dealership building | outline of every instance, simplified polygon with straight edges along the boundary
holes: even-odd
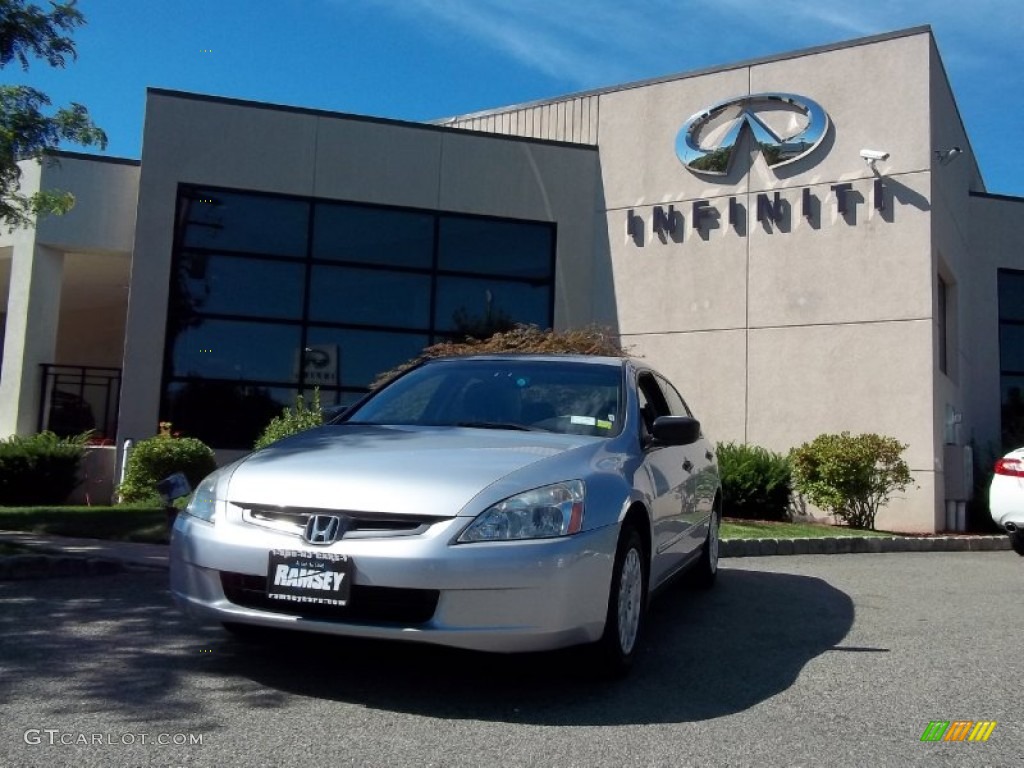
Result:
[[[155,89],[148,90],[141,162],[61,152],[57,164],[24,163],[23,188],[73,191],[78,204],[65,216],[41,219],[35,229],[0,233],[0,308],[5,311],[0,407],[0,435],[93,428],[113,445],[92,456],[94,495],[106,494],[125,440],[150,437],[161,420],[215,447],[226,458],[248,448],[268,419],[316,386],[324,403],[348,403],[366,391],[375,376],[437,341],[517,321],[561,329],[602,325],[675,382],[713,439],[753,443],[784,452],[826,431],[876,432],[901,439],[916,483],[879,514],[878,527],[911,531],[953,530],[972,491],[972,464],[986,462],[1020,421],[1024,359],[1024,200],[987,191],[930,29],[925,27],[422,124]]]

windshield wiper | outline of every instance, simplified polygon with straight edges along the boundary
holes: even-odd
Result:
[[[486,429],[498,429],[524,431],[547,431],[539,428],[512,422],[469,421],[456,422],[454,426],[462,427]]]

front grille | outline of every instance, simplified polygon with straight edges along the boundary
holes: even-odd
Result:
[[[220,571],[221,584],[226,598],[235,605],[273,613],[312,619],[352,623],[390,623],[403,626],[419,625],[430,621],[435,612],[440,592],[436,590],[396,588],[352,584],[348,606],[338,606],[309,603],[297,603],[272,599],[266,595],[267,580],[265,576]]]
[[[243,510],[243,519],[248,523],[301,537],[310,515],[332,515],[345,518],[349,524],[341,539],[375,538],[418,535],[426,532],[430,526],[445,519],[440,517],[417,515],[371,513],[357,511],[299,508],[287,508],[250,504],[239,504]]]

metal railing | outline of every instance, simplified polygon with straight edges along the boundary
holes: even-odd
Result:
[[[41,364],[42,374],[42,384],[38,424],[39,431],[48,430],[62,436],[73,436],[89,430],[93,431],[93,442],[113,444],[117,430],[117,417],[122,373],[120,368]]]

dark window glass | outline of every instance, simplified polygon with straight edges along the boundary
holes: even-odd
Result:
[[[549,279],[552,271],[553,226],[544,224],[501,221],[465,217],[443,216],[439,223],[439,269]]]
[[[181,431],[183,435],[198,438],[209,445],[221,448],[250,449],[267,424],[286,407],[294,404],[297,391],[287,388],[271,388],[251,385],[244,382],[229,382],[194,380],[186,382],[172,382],[168,385],[161,419],[171,422],[175,431]]]
[[[1000,367],[1003,372],[1010,373],[1024,373],[1024,325],[1000,324]]]
[[[533,285],[495,280],[452,277],[442,276],[437,280],[437,298],[434,322],[437,330],[477,336],[488,335],[487,331],[506,330],[516,322],[525,323],[546,327],[550,326],[551,288],[549,284]]]
[[[692,416],[692,414],[682,398],[672,384],[662,377],[658,376],[657,380],[667,402],[671,416]]]
[[[349,417],[353,423],[452,424],[476,428],[508,424],[531,425],[554,432],[607,437],[618,433],[614,404],[620,400],[622,375],[618,367],[567,362],[540,364],[523,360],[461,360],[430,363],[414,370],[378,392]]]
[[[180,302],[180,309],[188,314],[207,313],[255,316],[269,318],[301,319],[305,276],[305,267],[300,263],[190,252],[184,252],[178,258],[175,302]]]
[[[182,242],[184,246],[220,250],[243,251],[301,258],[305,257],[307,240],[309,204],[303,201],[238,193],[200,189],[187,189],[182,191],[179,213],[184,231]]]
[[[998,275],[999,314],[1001,320],[1011,320],[1024,321],[1024,272],[1001,270]]]
[[[310,293],[309,320],[368,325],[396,326],[428,329],[430,324],[430,301],[431,279],[429,275],[421,274],[324,266],[313,266]]]
[[[1024,446],[1024,375],[1003,375],[1001,379],[1002,398],[1001,403],[1001,414],[1003,453]]]
[[[181,331],[173,343],[173,354],[170,375],[174,377],[193,376],[241,381],[271,381],[297,383],[301,330],[300,326],[236,321],[199,319],[197,324]]]
[[[312,256],[317,258],[429,269],[432,265],[434,241],[434,214],[321,203],[316,205]]]
[[[307,343],[310,348],[337,348],[338,384],[344,387],[366,388],[380,374],[418,355],[429,343],[428,335],[315,327],[309,329]]]

